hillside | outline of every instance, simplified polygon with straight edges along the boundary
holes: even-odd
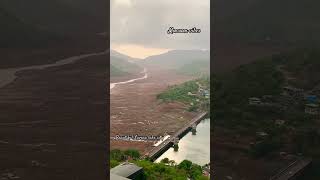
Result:
[[[122,76],[131,74],[135,74],[140,73],[143,69],[139,66],[136,64],[120,58],[116,57],[115,57],[111,55],[110,58],[110,75],[111,77],[118,76]]]
[[[222,142],[228,142],[230,147],[238,150],[231,152],[230,157],[236,156],[242,158],[242,167],[253,165],[258,169],[257,172],[247,172],[245,168],[239,168],[239,166],[231,163],[218,166],[218,168],[223,168],[232,169],[239,178],[254,179],[249,177],[259,176],[262,177],[262,172],[270,176],[277,172],[276,167],[285,161],[285,157],[297,157],[301,156],[314,158],[315,165],[308,174],[315,179],[319,178],[320,174],[315,170],[319,168],[319,154],[320,136],[317,130],[319,126],[318,117],[305,112],[306,104],[311,103],[305,97],[312,95],[318,98],[320,90],[319,62],[320,52],[318,49],[297,49],[289,52],[277,54],[260,59],[252,63],[240,66],[231,72],[216,76],[215,90],[213,99],[214,103],[215,132],[215,136],[218,141],[216,147],[221,147],[216,151],[226,152],[226,145]],[[293,91],[297,88],[304,93],[286,93],[285,87],[292,87]],[[222,160],[216,160],[218,165],[218,163],[223,164],[222,161],[228,162],[229,158]],[[281,152],[286,152],[287,156],[281,156]],[[261,162],[261,159],[268,159],[267,161]],[[320,104],[317,99],[314,104]],[[261,134],[267,135],[263,138]],[[260,173],[259,169],[263,169]]]
[[[209,59],[205,59],[205,60],[194,61],[183,65],[177,69],[177,72],[185,75],[196,76],[196,77],[207,76],[210,74],[210,61]]]
[[[222,9],[231,13],[223,13],[222,10],[217,10],[217,22],[216,31],[225,33],[232,38],[247,42],[266,42],[276,44],[297,44],[302,45],[319,44],[320,36],[317,32],[319,32],[320,28],[318,21],[320,14],[317,7],[319,7],[320,2],[316,0],[303,0],[305,1],[297,0],[257,0],[245,1],[243,5],[238,8],[235,8],[235,2],[230,0],[229,4],[225,3]],[[217,6],[224,3],[217,3]]]
[[[187,75],[197,76],[200,74],[207,74],[210,70],[210,52],[208,51],[196,50],[174,50],[158,55],[148,57],[143,60],[144,61],[138,62],[146,66],[149,66],[154,67],[160,69],[173,70],[178,72],[179,73]]]
[[[111,49],[110,53],[110,57],[111,56],[122,59],[127,61],[132,62],[140,61],[142,59],[134,58],[133,58],[124,54],[123,54]]]

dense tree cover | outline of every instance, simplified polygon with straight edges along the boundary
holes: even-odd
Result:
[[[306,156],[320,157],[320,135],[316,129],[318,125],[317,119],[304,113],[305,99],[293,98],[294,103],[290,102],[284,110],[276,106],[261,106],[250,106],[248,102],[248,98],[253,97],[257,97],[261,98],[265,95],[272,95],[275,103],[283,103],[281,94],[283,86],[289,85],[309,91],[316,87],[320,84],[319,72],[320,66],[320,51],[313,49],[298,49],[293,51],[274,55],[240,67],[228,74],[218,75],[214,78],[215,84],[213,97],[215,113],[215,124],[229,129],[240,135],[248,135],[252,137],[256,137],[256,141],[251,147],[249,153],[255,157],[265,156],[271,152],[276,152],[283,147],[287,151],[291,151],[291,153],[302,154]],[[257,134],[258,131],[264,132],[268,135],[261,140]],[[277,119],[285,120],[285,124],[281,126],[274,124]]]
[[[246,65],[241,66],[229,74],[220,75],[215,77],[216,86],[214,88],[213,106],[215,110],[214,116],[215,116],[216,123],[230,127],[243,126],[247,128],[256,128],[264,122],[262,119],[269,119],[278,115],[277,108],[269,107],[271,108],[253,108],[248,105],[248,98],[253,97],[261,97],[264,95],[278,95],[281,93],[284,80],[282,73],[277,68],[277,64],[267,58],[268,59],[257,60],[256,62]]]
[[[171,102],[176,101],[185,103],[189,105],[189,111],[194,111],[201,110],[210,111],[210,98],[207,98],[203,95],[198,92],[199,88],[199,84],[201,85],[203,89],[207,91],[207,93],[210,93],[210,78],[208,77],[203,77],[198,79],[185,82],[185,83],[179,85],[175,85],[170,87],[164,92],[161,93],[156,97],[166,102]]]
[[[191,161],[185,160],[176,166],[171,166],[164,163],[153,163],[149,161],[141,160],[143,161],[135,161],[135,163],[139,166],[143,167],[146,175],[147,179],[154,180],[176,180],[174,179],[181,180],[185,180],[188,178],[195,180],[208,180],[209,178],[202,175],[202,170],[201,166],[192,163]]]
[[[137,150],[133,149],[129,149],[124,151],[122,151],[118,149],[113,149],[115,150],[111,150],[110,155],[110,159],[113,160],[120,162],[124,161],[128,159],[138,159],[140,158],[140,154]]]
[[[186,180],[189,178],[192,180],[208,180],[208,177],[202,175],[202,167],[187,160],[182,161],[178,166],[174,161],[167,158],[163,159],[160,163],[154,163],[148,160],[143,160],[139,159],[140,155],[136,150],[132,149],[123,151],[116,149],[115,150],[111,150],[110,155],[110,169],[118,165],[122,162],[128,160],[133,163],[143,168],[145,174],[146,180]]]
[[[294,79],[289,81],[290,84],[299,88],[307,89],[312,89],[316,86],[320,84],[320,60],[319,62],[320,54],[320,50],[318,49],[299,49],[292,52],[279,55],[278,56],[275,60],[279,59],[281,63],[281,64],[285,65],[285,69],[289,72],[290,72],[293,77],[295,77]]]

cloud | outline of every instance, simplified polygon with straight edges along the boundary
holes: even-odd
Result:
[[[153,48],[176,49],[209,49],[210,35],[210,1],[208,0],[158,0],[111,0],[111,44],[133,44]],[[200,34],[167,34],[168,27],[181,28],[185,28],[189,29],[195,27],[202,30]]]

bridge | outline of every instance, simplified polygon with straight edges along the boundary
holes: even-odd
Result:
[[[288,166],[281,170],[276,174],[269,179],[270,180],[291,180],[295,178],[300,175],[303,170],[305,170],[305,168],[311,164],[312,160],[311,158],[299,158],[299,159],[288,165]]]
[[[149,159],[153,161],[157,158],[164,152],[170,148],[174,143],[176,140],[181,138],[195,126],[193,125],[197,125],[207,114],[207,112],[204,112],[199,114],[195,117],[188,123],[182,128],[175,133],[164,141],[159,145],[153,148],[151,151],[144,155],[143,159],[144,158],[148,157]]]

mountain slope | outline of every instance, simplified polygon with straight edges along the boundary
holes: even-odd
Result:
[[[158,68],[169,69],[178,69],[187,64],[199,62],[204,61],[208,61],[210,57],[210,53],[209,51],[195,50],[173,50],[166,53],[145,58],[143,62],[146,65],[153,66],[157,66]]]
[[[130,61],[128,62],[133,62],[141,60],[142,59],[134,58],[133,58],[124,54],[118,52],[114,50],[111,50],[110,52],[110,56],[111,56],[125,60]]]
[[[132,74],[136,74],[142,71],[142,68],[136,64],[120,58],[112,56],[110,56],[110,76],[112,77],[116,76],[120,76]]]

